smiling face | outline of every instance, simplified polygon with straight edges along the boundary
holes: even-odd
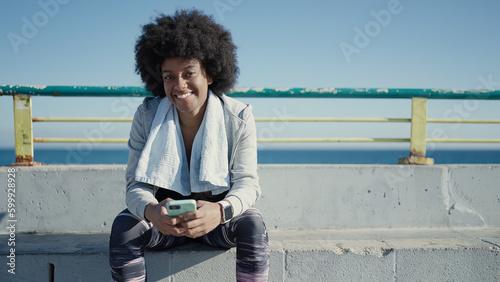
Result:
[[[168,57],[163,62],[161,66],[164,89],[166,96],[176,107],[181,117],[186,118],[193,118],[204,114],[208,93],[208,86],[212,83],[212,79],[207,76],[204,68],[199,60],[195,59],[186,59],[178,57]]]

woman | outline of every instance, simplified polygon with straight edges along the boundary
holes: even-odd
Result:
[[[267,233],[261,213],[253,207],[261,192],[258,182],[257,166],[256,129],[251,107],[224,95],[234,86],[238,72],[234,45],[230,33],[207,16],[195,10],[176,12],[174,16],[160,15],[154,22],[143,27],[143,32],[136,44],[136,70],[147,87],[156,97],[146,98],[138,108],[132,124],[129,142],[129,159],[126,172],[127,189],[126,196],[127,209],[118,215],[113,224],[110,239],[110,265],[113,279],[117,281],[145,280],[144,248],[163,250],[195,240],[217,247],[227,248],[236,247],[236,277],[238,281],[267,281],[269,266],[269,250]],[[197,203],[198,210],[170,218],[165,206],[167,201],[193,198]]]

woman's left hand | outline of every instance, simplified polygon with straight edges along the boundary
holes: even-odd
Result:
[[[197,200],[197,207],[198,207],[196,211],[182,214],[178,217],[186,221],[180,224],[188,230],[182,235],[192,238],[197,238],[202,236],[208,233],[217,227],[220,223],[222,218],[220,205],[217,203],[212,203],[212,202]]]

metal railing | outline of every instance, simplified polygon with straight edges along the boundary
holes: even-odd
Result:
[[[284,89],[262,88],[236,88],[226,95],[233,97],[258,98],[351,98],[412,99],[411,118],[255,118],[256,122],[271,122],[276,121],[299,122],[370,122],[411,123],[411,134],[409,138],[371,138],[367,137],[359,138],[260,138],[256,141],[263,143],[268,142],[410,142],[409,158],[399,159],[400,164],[425,164],[432,165],[434,160],[426,157],[426,143],[500,143],[500,139],[427,138],[426,133],[427,123],[469,123],[500,124],[500,120],[468,119],[427,119],[427,99],[463,99],[486,100],[500,100],[500,90],[454,90],[432,89],[388,89],[366,88],[359,89],[343,88],[290,88]],[[0,95],[13,95],[14,107],[15,141],[16,165],[35,165],[33,142],[80,142],[121,143],[128,142],[126,138],[91,139],[87,138],[33,138],[33,122],[130,122],[133,118],[78,118],[32,117],[31,112],[32,107],[31,96],[116,97],[140,97],[153,96],[142,87],[105,87],[83,86],[34,86],[0,85]]]

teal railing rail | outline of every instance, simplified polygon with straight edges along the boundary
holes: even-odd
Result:
[[[236,88],[226,95],[233,97],[262,98],[351,98],[412,99],[411,118],[256,118],[256,122],[284,121],[297,122],[411,122],[411,135],[407,138],[372,138],[368,137],[360,138],[260,138],[257,142],[410,142],[409,158],[399,159],[399,163],[414,164],[433,164],[433,159],[426,158],[426,143],[432,142],[439,143],[445,142],[452,143],[500,143],[500,139],[427,138],[426,133],[427,123],[475,123],[500,124],[500,120],[458,119],[427,119],[427,99],[463,99],[486,100],[500,100],[500,90],[458,90],[436,89],[393,89],[371,88],[288,88],[281,89],[270,88]],[[0,95],[13,95],[14,107],[15,141],[16,161],[15,165],[35,165],[33,143],[38,142],[127,142],[126,138],[110,139],[54,138],[33,138],[33,122],[68,122],[91,121],[131,121],[133,118],[39,118],[30,116],[32,107],[31,96],[91,97],[117,97],[121,96],[136,97],[153,96],[142,87],[53,86],[38,86],[0,85]]]
[[[374,98],[412,98],[417,97],[433,99],[467,99],[490,100],[500,100],[500,90],[459,90],[437,89],[406,89],[362,88],[235,88],[227,96],[236,97],[267,98]],[[10,95],[21,94],[35,96],[61,96],[68,97],[72,96],[83,97],[113,97],[120,96],[143,97],[152,96],[151,93],[142,87],[110,86],[33,86],[11,85],[0,85],[0,95]]]

